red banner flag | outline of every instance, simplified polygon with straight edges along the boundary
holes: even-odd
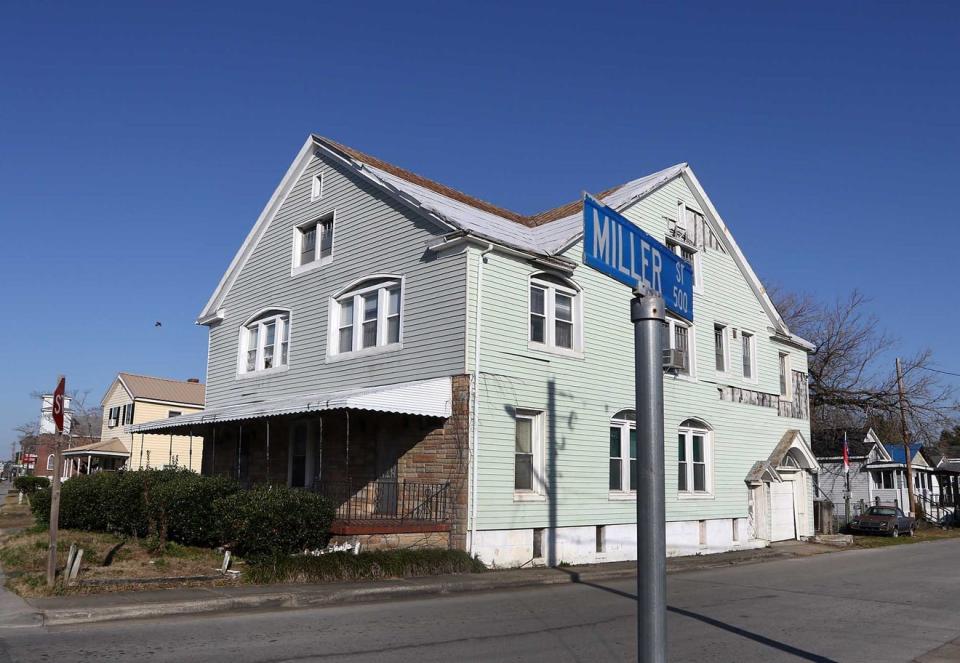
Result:
[[[53,395],[52,412],[53,419],[55,424],[57,433],[62,433],[64,425],[64,405],[65,383],[65,377],[61,376]]]
[[[843,449],[843,456],[844,472],[849,474],[849,448],[846,430],[844,434]]]

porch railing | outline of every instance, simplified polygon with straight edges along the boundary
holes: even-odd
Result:
[[[450,494],[450,483],[425,483],[400,480],[395,481],[385,480],[363,481],[354,480],[339,482],[320,482],[314,486],[314,490],[333,501],[336,506],[336,518],[350,521],[375,520],[444,522],[448,520]]]

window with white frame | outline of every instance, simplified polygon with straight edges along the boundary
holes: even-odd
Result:
[[[726,372],[729,362],[729,357],[727,335],[727,329],[725,325],[719,324],[714,324],[715,367],[717,372]]]
[[[46,468],[47,471],[50,471],[54,470],[54,462],[55,458],[54,454],[50,454],[47,459]]]
[[[693,282],[693,287],[696,292],[702,292],[702,276],[701,259],[700,252],[695,248],[686,244],[673,241],[668,241],[668,243],[676,255],[680,256],[690,264]]]
[[[383,348],[400,345],[402,335],[401,312],[402,302],[402,287],[400,279],[390,279],[367,281],[335,299],[331,308],[332,326],[332,343],[328,343],[331,355],[344,355],[374,348]]]
[[[580,292],[571,283],[561,278],[546,274],[537,274],[529,280],[529,343],[531,347],[556,351],[577,352],[581,350],[581,311]]]
[[[323,173],[318,173],[314,175],[311,184],[311,200],[317,200],[323,197]]]
[[[895,484],[894,479],[893,470],[882,470],[880,471],[874,471],[873,473],[875,488],[880,489],[895,489]]]
[[[334,221],[334,214],[330,213],[321,218],[297,227],[295,231],[294,250],[296,267],[304,267],[314,265],[323,265],[331,262],[333,255]]]
[[[118,406],[109,408],[108,412],[108,416],[107,423],[108,427],[114,427],[118,426],[120,422],[121,410],[121,406]]]
[[[700,422],[693,420],[687,420],[678,428],[678,492],[692,495],[701,494],[710,494],[712,481],[710,463],[711,455],[711,431]]]
[[[543,425],[543,412],[519,410],[515,414],[515,476],[514,489],[516,493],[539,494],[543,492],[543,454],[542,447]]]
[[[741,331],[742,374],[744,379],[753,380],[756,378],[755,336],[752,333]]]
[[[615,415],[611,420],[609,428],[609,491],[614,492],[637,491],[637,445],[636,418],[634,410],[623,410]]]
[[[778,357],[779,363],[779,381],[780,397],[787,399],[791,398],[791,377],[790,358],[788,353],[781,352]]]
[[[122,424],[133,424],[134,407],[134,403],[130,403],[126,404],[122,407]]]
[[[290,314],[286,311],[273,310],[265,312],[246,324],[241,331],[240,354],[240,372],[249,374],[286,368],[289,360]]]
[[[664,330],[663,343],[664,349],[681,351],[680,367],[678,373],[692,377],[694,373],[695,359],[694,329],[692,325],[676,318],[668,317],[665,322],[666,326]]]

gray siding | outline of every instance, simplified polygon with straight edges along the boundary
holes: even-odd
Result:
[[[313,392],[396,383],[462,373],[464,369],[466,273],[466,259],[463,254],[437,258],[426,255],[425,246],[441,234],[441,229],[401,206],[333,161],[314,157],[300,177],[259,242],[224,300],[225,319],[210,329],[207,383],[207,408]],[[401,350],[332,362],[327,359],[328,299],[353,281],[375,274],[403,275],[405,282],[403,297],[403,345]],[[288,370],[259,377],[237,377],[239,329],[249,317],[267,306],[291,309],[290,361]],[[291,277],[294,227],[336,210],[333,263]],[[320,168],[324,174],[323,198],[314,202],[310,200],[311,178]]]

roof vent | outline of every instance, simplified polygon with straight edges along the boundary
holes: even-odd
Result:
[[[199,378],[190,378],[186,380],[188,383],[192,383],[199,384]]]

